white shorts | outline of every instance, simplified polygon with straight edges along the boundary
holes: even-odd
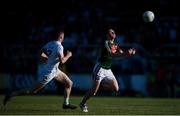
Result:
[[[60,71],[58,67],[56,68],[55,68],[51,71],[44,70],[44,72],[41,77],[40,82],[40,83],[44,85],[44,86],[48,83],[54,78],[61,74],[63,72],[61,71]]]
[[[110,70],[112,69],[106,69],[102,68],[100,63],[97,63],[94,68],[93,73],[93,77],[92,75],[93,80],[100,82],[103,80],[108,81],[115,80],[113,79],[117,80],[116,79],[112,71]]]

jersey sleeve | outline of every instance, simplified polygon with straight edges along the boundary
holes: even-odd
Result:
[[[46,44],[42,47],[42,50],[45,54],[49,54],[47,53],[48,45],[49,44]]]
[[[63,46],[61,45],[62,46],[58,46],[57,50],[57,54],[60,55],[62,55],[64,50]]]
[[[110,45],[109,47],[108,41],[105,41],[104,47],[105,45],[105,47],[108,51],[111,50]]]

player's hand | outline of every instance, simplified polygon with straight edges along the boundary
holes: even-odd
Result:
[[[128,49],[128,54],[130,55],[134,55],[136,52],[137,51],[133,48],[129,48],[131,49]]]
[[[70,58],[72,56],[72,52],[71,51],[67,51],[67,54]]]
[[[122,49],[120,49],[118,50],[120,54],[123,54],[124,53]]]

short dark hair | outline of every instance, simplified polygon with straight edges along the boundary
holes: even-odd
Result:
[[[59,30],[59,32],[57,32],[57,36],[58,36],[63,33],[64,33],[64,30]]]
[[[107,35],[109,29],[113,29],[115,32],[117,30],[115,25],[111,24],[107,24],[104,29],[104,33],[105,31]]]
[[[53,35],[52,35],[54,39],[57,39],[58,38],[60,34],[64,33],[64,30],[62,29],[57,29],[59,30],[56,29],[53,33]]]

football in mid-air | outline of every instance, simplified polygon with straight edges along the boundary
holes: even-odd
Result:
[[[155,17],[153,12],[151,11],[145,11],[143,14],[143,21],[148,22],[152,22],[153,21]]]

